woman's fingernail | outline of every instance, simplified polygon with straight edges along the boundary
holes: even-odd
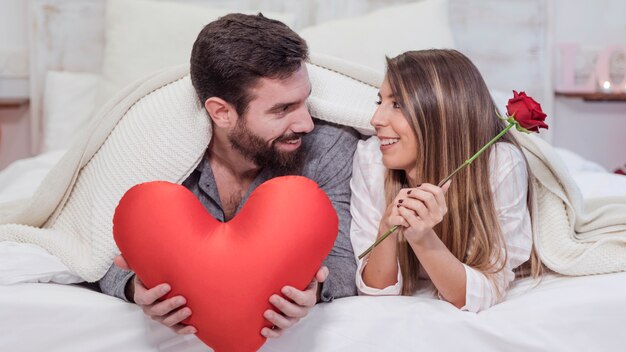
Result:
[[[403,199],[401,199],[397,202],[402,203],[403,201]]]
[[[398,204],[397,207],[400,208],[400,204]]]
[[[410,190],[406,193],[409,194],[411,193],[411,190]]]
[[[416,186],[419,187],[423,184],[421,183]]]
[[[168,285],[164,285],[163,287],[162,285],[161,291],[164,293],[166,293],[170,291],[170,287]]]

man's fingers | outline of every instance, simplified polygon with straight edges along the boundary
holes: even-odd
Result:
[[[326,266],[322,266],[318,271],[315,278],[319,283],[321,283],[325,281],[329,274],[329,270]]]
[[[282,332],[283,331],[279,328],[270,329],[270,328],[265,327],[261,330],[261,334],[267,338],[277,338],[281,336]]]
[[[172,327],[179,324],[180,323],[184,320],[190,317],[192,313],[191,309],[189,307],[185,307],[185,308],[180,309],[169,315],[164,319],[162,321],[163,324],[169,327]]]
[[[305,291],[301,291],[294,288],[295,287],[287,286],[283,287],[281,291],[284,295],[290,299],[298,305],[306,307],[310,307],[314,306],[316,302],[317,282],[314,280],[307,288]]]
[[[146,313],[152,316],[165,316],[172,312],[178,308],[186,304],[186,300],[181,296],[177,296],[168,299],[161,302],[158,302],[150,307]]]
[[[305,307],[299,306],[293,303],[286,300],[278,295],[272,295],[270,298],[270,303],[275,306],[278,310],[288,317],[299,318],[306,316],[308,309]]]
[[[271,323],[275,326],[281,329],[285,329],[289,328],[295,324],[299,319],[297,318],[289,318],[275,312],[276,311],[268,310],[264,312],[264,317]]]
[[[171,327],[174,331],[175,332],[180,335],[194,334],[198,331],[197,330],[196,328],[190,325],[185,325],[179,324]]]
[[[170,291],[170,285],[164,284],[158,285],[151,289],[147,290],[145,286],[144,286],[138,279],[135,284],[135,291],[134,300],[137,304],[142,305],[150,305],[166,294]]]
[[[118,267],[125,270],[131,270],[125,259],[124,259],[122,255],[118,255],[118,256],[114,258],[114,264]]]

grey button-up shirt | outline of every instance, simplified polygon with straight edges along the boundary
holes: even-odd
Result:
[[[358,135],[354,130],[324,122],[315,119],[315,127],[313,131],[302,138],[304,147],[307,152],[301,175],[316,181],[329,197],[337,213],[339,220],[339,233],[333,248],[324,263],[329,269],[329,276],[322,286],[321,300],[325,302],[341,297],[356,295],[355,277],[356,273],[356,263],[349,236],[351,218],[350,211],[350,181],[352,170],[352,160],[358,139]],[[188,178],[182,184],[195,194],[208,212],[215,218],[223,222],[225,217],[214,176],[209,161],[205,157]],[[100,287],[103,293],[127,300],[124,293],[126,283],[134,273],[117,268],[114,264],[99,282]],[[252,183],[238,207],[238,213],[253,190],[264,182],[276,176],[270,169],[263,169]]]

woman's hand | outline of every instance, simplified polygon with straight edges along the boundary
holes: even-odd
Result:
[[[443,220],[443,216],[447,213],[447,205],[444,196],[450,185],[450,180],[441,188],[431,184],[425,183],[416,188],[406,190],[405,197],[398,200],[397,208],[400,216],[406,223],[403,233],[404,237],[410,244],[415,245],[419,243],[433,228]],[[405,190],[402,190],[399,194],[403,194]]]
[[[390,229],[395,226],[399,226],[408,227],[409,225],[407,221],[402,217],[399,211],[399,206],[404,200],[407,196],[407,192],[411,191],[410,188],[402,189],[397,195],[393,201],[393,202],[388,205],[384,214],[381,220],[380,225],[379,234],[384,233]]]

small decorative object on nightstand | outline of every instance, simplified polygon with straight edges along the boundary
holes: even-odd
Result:
[[[626,71],[623,75],[619,82],[615,82],[615,74],[611,70],[611,59],[614,54],[621,54],[625,62],[626,60],[626,46],[620,45],[615,45],[609,46],[598,53],[596,60],[596,65],[589,75],[585,82],[576,82],[576,75],[575,58],[579,48],[579,44],[572,44],[568,43],[559,45],[561,52],[561,74],[556,85],[556,95],[560,96],[581,98],[587,101],[626,101]]]

